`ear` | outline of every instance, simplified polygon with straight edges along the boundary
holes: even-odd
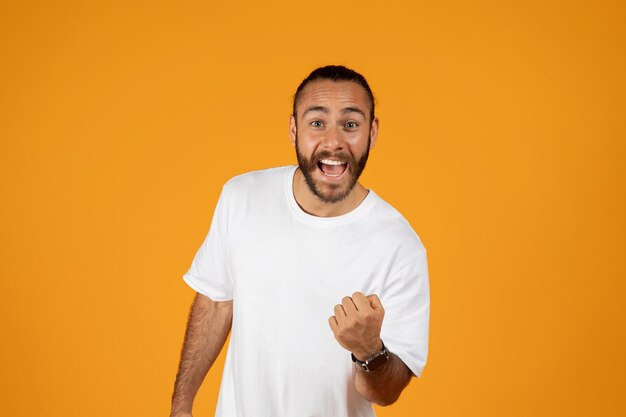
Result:
[[[295,146],[297,129],[296,122],[294,115],[290,115],[289,128],[289,135],[292,146]]]
[[[370,144],[370,150],[374,148],[377,141],[378,134],[379,128],[379,119],[376,117],[373,121],[370,128],[370,139],[371,137]]]

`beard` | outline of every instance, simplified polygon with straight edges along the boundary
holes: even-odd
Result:
[[[371,139],[371,135],[368,135],[368,143],[365,152],[357,159],[352,154],[344,152],[331,152],[326,150],[315,153],[309,159],[301,154],[298,144],[298,137],[296,133],[296,151],[299,168],[303,174],[310,191],[324,203],[336,203],[345,199],[350,193],[356,184],[366,165],[368,158]],[[321,170],[318,165],[319,161],[333,157],[337,158],[348,163],[344,175],[348,176],[342,183],[332,184],[323,183],[314,179],[313,174],[316,170]]]

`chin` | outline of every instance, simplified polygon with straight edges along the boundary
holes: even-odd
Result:
[[[322,201],[326,203],[338,203],[346,199],[354,187],[354,183],[350,187],[350,182],[348,179],[347,183],[341,184],[335,184],[329,185],[324,183],[316,182],[314,188],[310,190]]]

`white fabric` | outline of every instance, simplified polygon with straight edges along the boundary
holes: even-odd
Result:
[[[216,301],[233,300],[233,323],[216,413],[216,417],[333,417],[369,417],[375,415],[371,404],[356,392],[353,381],[356,370],[347,351],[336,342],[328,323],[334,307],[345,296],[358,291],[367,294],[377,293],[386,311],[381,336],[389,350],[399,356],[415,375],[420,376],[427,357],[429,317],[429,286],[425,249],[405,219],[372,191],[357,208],[345,215],[327,218],[311,216],[298,207],[292,192],[294,165],[253,172],[233,178],[223,188],[209,232],[184,279],[194,290]]]

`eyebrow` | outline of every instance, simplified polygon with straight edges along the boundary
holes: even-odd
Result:
[[[367,118],[365,114],[360,108],[354,107],[347,107],[343,109],[342,108],[342,113],[345,114],[353,112],[361,114],[364,117],[362,118]]]
[[[327,107],[321,106],[311,106],[304,111],[302,117],[304,117],[307,113],[312,112],[318,111],[327,114],[329,113],[329,109]],[[365,114],[362,110],[357,107],[347,107],[342,109],[342,113],[344,114],[351,113],[357,113],[363,116],[363,118],[367,118]]]
[[[303,112],[302,117],[304,117],[307,113],[311,112],[315,112],[317,111],[327,114],[329,113],[329,109],[323,106],[312,106],[308,108]]]

